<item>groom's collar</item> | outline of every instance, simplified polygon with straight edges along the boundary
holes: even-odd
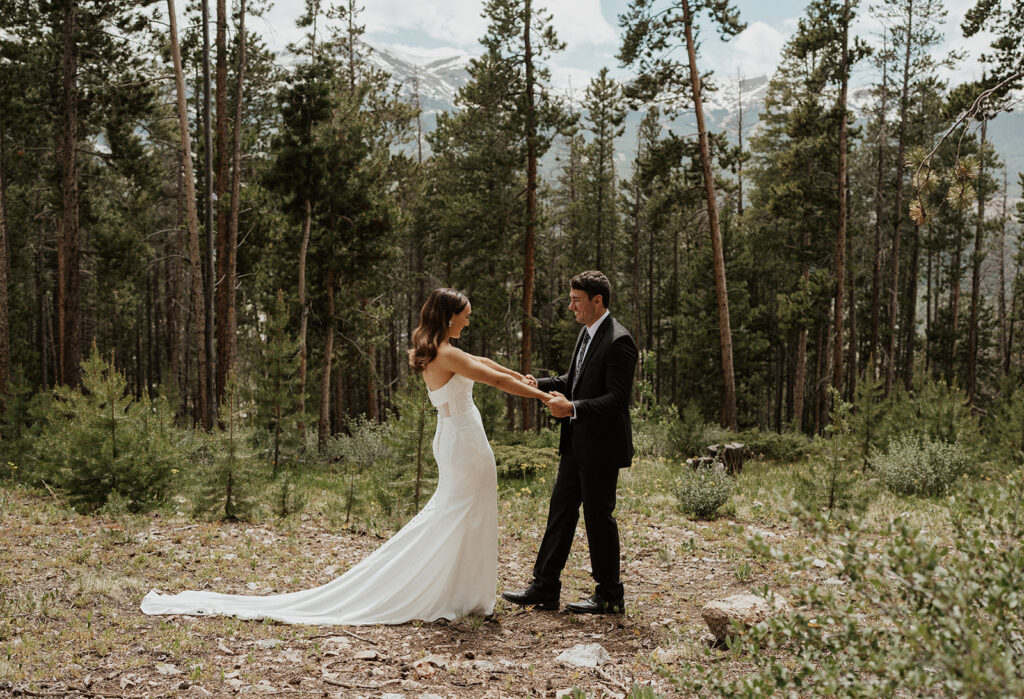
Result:
[[[609,317],[610,311],[606,309],[603,315],[598,318],[592,325],[587,326],[589,335],[592,339],[603,322]]]

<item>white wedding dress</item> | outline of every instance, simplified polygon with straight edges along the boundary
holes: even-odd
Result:
[[[145,614],[229,615],[244,619],[272,619],[289,623],[328,625],[396,624],[416,620],[452,619],[467,614],[487,615],[493,612],[497,582],[497,502],[495,461],[483,428],[481,416],[472,399],[473,381],[456,373],[442,388],[428,393],[439,414],[433,447],[439,473],[436,491],[421,511],[389,540],[339,578],[309,590],[263,596],[224,594],[207,591],[187,591],[168,596],[152,590],[140,604]]]

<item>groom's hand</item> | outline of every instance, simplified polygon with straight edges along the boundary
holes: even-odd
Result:
[[[573,407],[571,402],[562,394],[556,391],[549,393],[554,397],[546,403],[547,406],[554,417],[559,418],[571,417],[573,413]]]
[[[534,388],[538,388],[538,383],[536,378],[532,374],[528,374],[522,377],[522,381],[528,385]]]

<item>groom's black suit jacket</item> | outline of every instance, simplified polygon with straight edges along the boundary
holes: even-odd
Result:
[[[559,453],[564,455],[570,451],[581,464],[603,463],[620,469],[630,466],[634,454],[629,407],[638,352],[636,345],[628,330],[610,315],[600,325],[588,348],[574,393],[572,389],[577,356],[583,335],[583,328],[579,333],[568,372],[560,376],[538,379],[538,387],[544,391],[557,390],[576,404],[576,419],[562,418]]]

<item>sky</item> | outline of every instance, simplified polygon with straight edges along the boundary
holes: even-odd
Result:
[[[457,54],[477,55],[482,51],[478,41],[487,28],[481,13],[484,0],[363,0],[364,11],[359,19],[366,29],[365,38],[373,45],[426,59],[448,57]],[[617,17],[626,11],[629,0],[533,0],[552,13],[554,28],[567,47],[548,61],[556,88],[579,90],[603,67],[608,67],[616,78],[630,75],[615,58],[622,39]],[[777,64],[782,46],[795,30],[806,5],[806,0],[733,0],[747,29],[725,43],[713,32],[705,32],[700,57],[702,69],[710,69],[720,76],[770,76]],[[977,58],[987,47],[988,39],[980,35],[966,41],[958,28],[965,12],[976,0],[945,0],[948,16],[944,29],[947,40],[935,50],[938,56],[946,56],[953,48],[966,50],[967,58],[947,76],[953,84],[981,77]],[[255,30],[263,35],[270,47],[282,53],[286,44],[301,35],[294,22],[302,3],[292,0],[278,0],[265,18],[254,20]],[[878,44],[880,26],[869,17],[869,1],[861,2],[854,32],[870,44]],[[854,81],[870,82],[870,76],[854,77]]]

